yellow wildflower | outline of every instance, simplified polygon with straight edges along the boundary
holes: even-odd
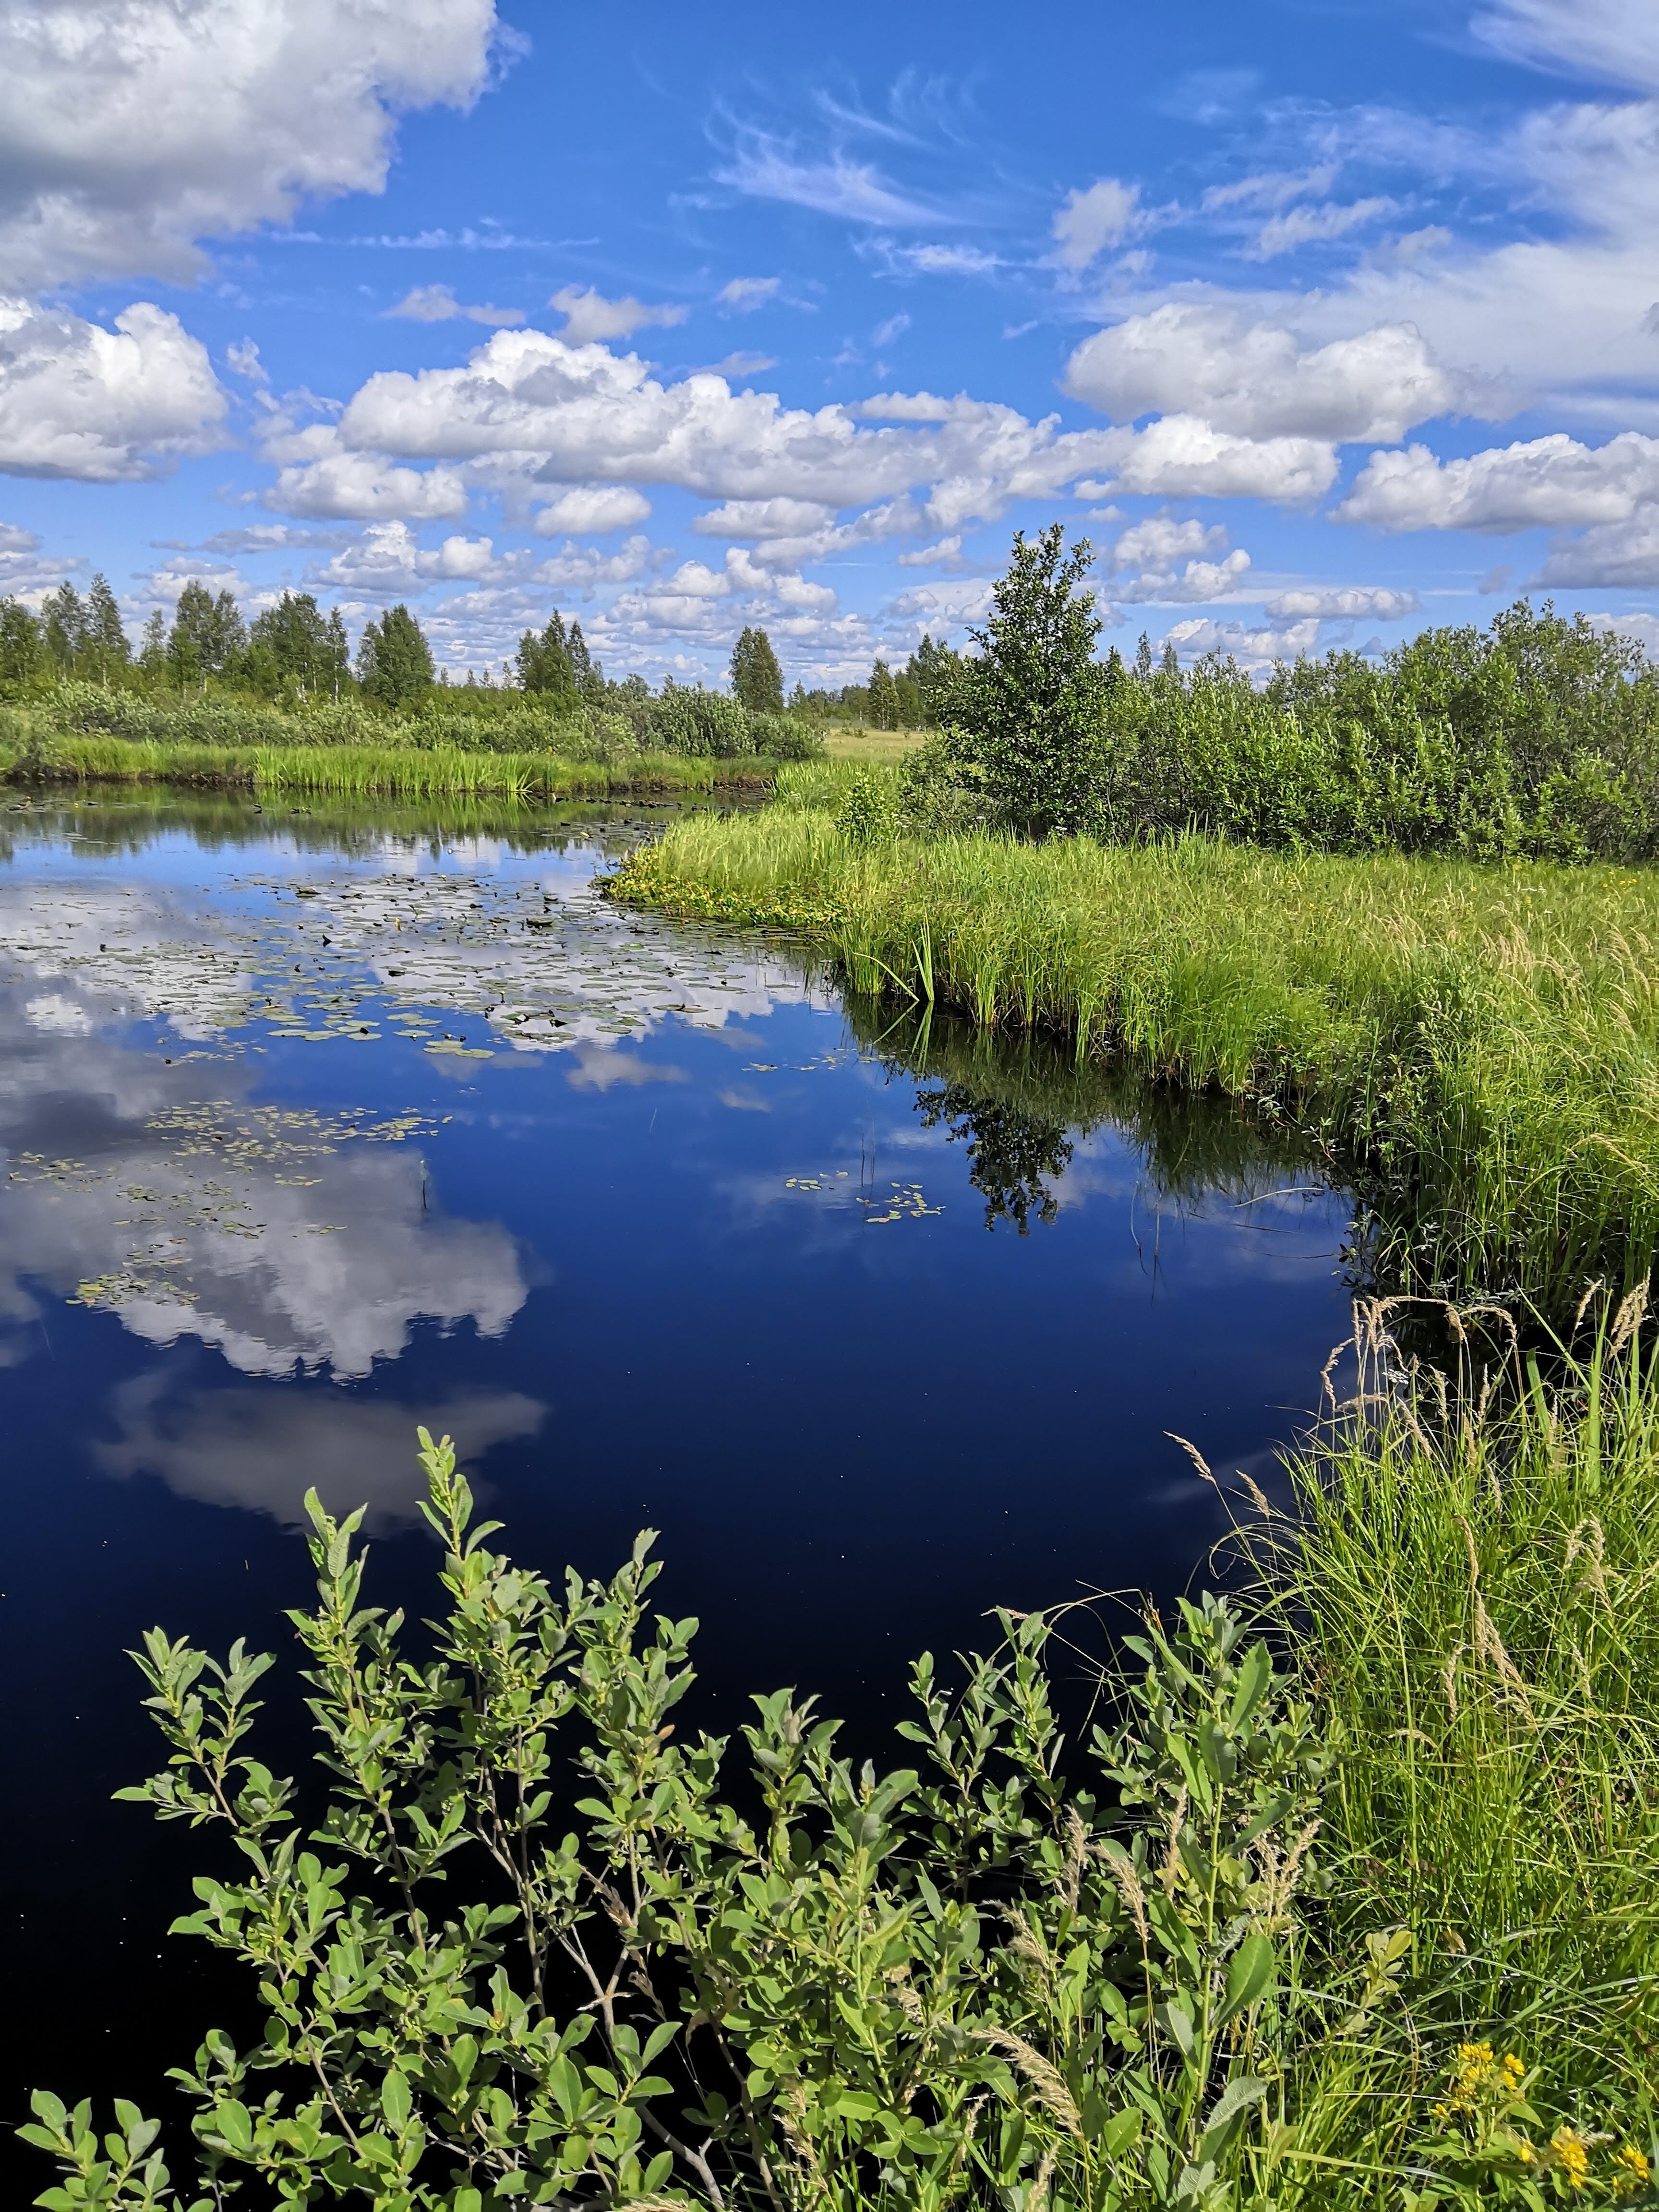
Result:
[[[1489,2042],[1459,2045],[1450,2078],[1449,2100],[1453,2111],[1468,2112],[1474,2107],[1495,2067],[1494,2053]]]
[[[1571,2188],[1577,2190],[1584,2187],[1589,2178],[1589,2159],[1588,2148],[1583,2139],[1569,2126],[1563,2124],[1551,2138],[1551,2147],[1558,2164]]]
[[[1618,2179],[1620,2189],[1643,2185],[1651,2179],[1652,2169],[1650,2160],[1642,2150],[1632,2143],[1625,2143],[1615,2155],[1614,2165],[1620,2170]]]

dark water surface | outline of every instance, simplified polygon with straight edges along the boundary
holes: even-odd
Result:
[[[27,2032],[0,2102],[10,2122],[31,2083],[164,2104],[161,2077],[232,2004],[220,1962],[164,1934],[210,1842],[108,1797],[155,1765],[126,1648],[154,1621],[221,1650],[236,1634],[287,1653],[279,1609],[311,1594],[298,1522],[304,1489],[372,1510],[374,1599],[430,1610],[436,1552],[415,1520],[414,1426],[453,1431],[515,1551],[540,1566],[609,1572],[643,1524],[662,1530],[664,1605],[703,1620],[689,1725],[735,1728],[747,1691],[793,1681],[849,1717],[853,1741],[891,1762],[908,1656],[982,1639],[988,1606],[1034,1607],[1094,1587],[1182,1587],[1225,1522],[1167,1430],[1191,1437],[1218,1470],[1266,1472],[1346,1322],[1345,1195],[1212,1103],[1169,1101],[1046,1054],[845,1005],[787,949],[617,915],[592,893],[592,874],[652,817],[569,809],[495,819],[276,811],[216,801],[0,811],[0,1389],[7,1496],[0,1607],[11,1784],[3,1837],[9,2012]],[[280,1723],[273,1762],[304,1757],[303,1739]]]

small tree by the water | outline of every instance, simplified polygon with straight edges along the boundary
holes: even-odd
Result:
[[[337,606],[325,614],[313,594],[284,592],[276,606],[264,609],[251,626],[246,667],[251,687],[270,695],[319,699],[335,694],[349,680],[349,643],[341,611]]]
[[[1099,817],[1106,740],[1103,714],[1105,673],[1093,658],[1101,624],[1091,592],[1082,587],[1093,553],[1082,538],[1067,553],[1063,526],[1055,523],[1032,541],[1016,532],[1008,572],[993,587],[991,614],[985,628],[969,633],[979,652],[958,660],[939,681],[934,703],[952,755],[972,776],[994,811],[1024,833],[1038,836],[1091,828]]]
[[[784,694],[781,668],[766,630],[746,626],[734,646],[729,667],[733,695],[744,707],[752,713],[781,714],[784,711]]]
[[[873,728],[888,730],[900,727],[899,702],[894,678],[887,664],[878,658],[874,662],[867,689],[869,724]]]

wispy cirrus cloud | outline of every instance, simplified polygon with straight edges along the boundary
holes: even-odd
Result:
[[[733,151],[714,174],[719,182],[750,198],[776,201],[859,223],[902,227],[937,223],[948,219],[937,206],[896,185],[874,164],[839,151],[802,158],[793,141],[751,126],[740,131]]]

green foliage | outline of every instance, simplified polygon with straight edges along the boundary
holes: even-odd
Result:
[[[84,604],[72,585],[67,580],[43,599],[40,620],[42,641],[50,667],[60,678],[76,671],[88,633],[88,615]]]
[[[59,677],[75,676],[106,685],[121,675],[131,661],[131,651],[112,591],[102,574],[94,575],[85,600],[67,580],[44,599],[36,632],[40,650],[48,669]],[[20,611],[10,620],[14,653],[27,659]]]
[[[790,712],[823,720],[837,719],[863,726],[908,730],[932,727],[937,720],[932,703],[933,692],[956,666],[960,656],[925,635],[902,669],[896,672],[881,661],[868,684],[809,690],[798,682],[790,701]]]
[[[1086,539],[1066,553],[1063,527],[1055,523],[1031,543],[1016,532],[1009,571],[993,588],[993,611],[984,629],[970,631],[979,653],[957,662],[933,690],[933,711],[947,730],[951,750],[1001,819],[1034,837],[1091,828],[1100,823],[1109,760],[1103,717],[1103,672],[1092,659],[1100,623],[1082,580],[1093,557]]]
[[[1058,524],[1030,545],[1018,535],[976,655],[960,660],[924,643],[912,664],[919,694],[945,734],[914,774],[913,826],[949,831],[977,817],[1032,836],[1078,830],[1122,842],[1188,830],[1292,850],[1454,854],[1472,858],[1646,859],[1659,852],[1659,673],[1633,640],[1520,601],[1488,627],[1431,629],[1372,664],[1352,652],[1281,665],[1261,690],[1236,664],[1211,657],[1184,676],[1170,645],[1157,665],[1144,634],[1130,674],[1115,649],[1103,666],[1093,659],[1098,625],[1081,583],[1090,556],[1085,543],[1066,556]],[[872,723],[894,726],[891,679],[881,666],[862,699]]]
[[[0,687],[23,689],[33,685],[46,666],[46,646],[40,623],[14,596],[0,599]]]
[[[105,684],[126,668],[132,653],[112,587],[101,574],[94,575],[86,606],[86,623],[79,663],[85,674]]]
[[[540,635],[526,631],[520,639],[515,661],[523,690],[556,702],[560,712],[574,712],[580,703],[580,692],[562,619],[556,608]]]
[[[784,711],[784,693],[781,668],[766,630],[745,626],[733,648],[729,666],[732,694],[738,702],[751,713],[781,716]]]
[[[900,726],[898,696],[891,672],[885,662],[877,658],[866,689],[867,718],[870,727],[889,730]]]
[[[180,690],[202,688],[209,678],[224,678],[239,673],[247,646],[246,631],[235,600],[228,589],[222,589],[216,599],[201,582],[191,580],[180,589],[165,648],[165,673]]]
[[[849,844],[858,846],[880,842],[894,836],[897,818],[891,780],[866,769],[859,769],[846,783],[836,817],[837,829]]]
[[[252,623],[243,672],[249,684],[269,697],[313,702],[338,697],[343,688],[349,685],[349,648],[343,617],[337,607],[325,615],[313,594],[284,592],[276,606],[264,609]]]
[[[1187,828],[1279,847],[1349,851],[1450,852],[1483,859],[1523,854],[1570,859],[1648,856],[1659,841],[1659,676],[1632,641],[1522,603],[1501,614],[1488,629],[1428,630],[1375,665],[1350,653],[1282,667],[1261,692],[1230,663],[1203,662],[1188,679],[1167,667],[1108,687],[1110,760],[1101,782],[1102,827],[1122,838]]]
[[[396,710],[422,700],[434,681],[434,665],[428,643],[409,608],[401,603],[387,609],[378,623],[372,620],[365,626],[358,653],[357,678],[363,693],[384,708]]]
[[[933,727],[939,720],[939,697],[950,685],[961,658],[954,649],[936,642],[925,633],[915,653],[910,657],[902,681],[913,686],[921,708],[913,722],[906,726]]]
[[[501,796],[519,804],[641,788],[705,793],[722,784],[763,785],[775,771],[765,758],[718,764],[706,758],[639,753],[625,742],[610,757],[601,738],[590,742],[580,755],[461,747],[439,741],[416,745],[373,742],[383,722],[349,742],[267,745],[57,736],[41,714],[10,709],[0,714],[0,781],[162,785],[210,790],[420,798]]]
[[[1298,1517],[1277,1523],[1273,1574],[1286,1626],[1320,1693],[1324,1729],[1345,1751],[1325,1802],[1327,1863],[1340,1868],[1317,1940],[1331,1955],[1393,1928],[1410,1937],[1409,1965],[1395,1971],[1409,2003],[1368,2006],[1348,2055],[1328,2047],[1306,2086],[1309,2100],[1346,2107],[1376,2160],[1418,2169],[1412,2191],[1385,2201],[1411,2208],[1620,2201],[1651,2205],[1659,2010],[1659,1908],[1650,1871],[1659,1859],[1659,1346],[1640,1340],[1644,1290],[1613,1309],[1602,1303],[1587,1346],[1553,1346],[1547,1362],[1522,1354],[1504,1316],[1476,1309],[1452,1316],[1453,1373],[1437,1376],[1389,1333],[1413,1316],[1396,1302],[1358,1310],[1352,1401],[1327,1400],[1325,1419],[1293,1468]],[[1413,2044],[1426,2017],[1445,2022],[1449,2043],[1422,2104],[1389,2091],[1422,2061]]]
[[[566,641],[566,649],[577,692],[584,705],[591,709],[602,708],[609,700],[610,687],[605,678],[601,664],[592,659],[584,637],[580,623],[573,618]]]
[[[842,1751],[838,1726],[788,1690],[753,1700],[742,1806],[722,1793],[730,1745],[686,1725],[695,1622],[651,1613],[650,1535],[610,1582],[549,1582],[493,1549],[447,1444],[421,1438],[446,1605],[410,1656],[402,1618],[368,1605],[357,1528],[308,1498],[319,1603],[293,1615],[329,1798],[319,1820],[255,1751],[272,1661],[237,1642],[221,1662],[156,1629],[138,1656],[168,1760],[128,1797],[234,1846],[177,1929],[239,1960],[258,1987],[265,2030],[246,2051],[216,2029],[173,2077],[191,2103],[198,2205],[361,2203],[401,2212],[496,2212],[534,2203],[1009,2212],[1407,2212],[1574,2203],[1653,2207],[1659,1752],[1659,1353],[1639,1346],[1640,1297],[1601,1316],[1586,1355],[1560,1352],[1553,1387],[1488,1310],[1452,1316],[1461,1366],[1437,1377],[1389,1336],[1389,1306],[1360,1310],[1354,1397],[1328,1410],[1291,1472],[1297,1510],[1282,1516],[1259,1494],[1245,1542],[1296,1674],[1287,1680],[1232,1602],[1183,1601],[1170,1629],[1151,1611],[1097,1688],[1101,1716],[1081,1753],[1062,1740],[1046,1665],[1057,1632],[1077,1664],[1073,1620],[1000,1613],[1000,1644],[946,1681],[926,1654],[911,1670],[910,1766],[882,1774]],[[51,2212],[175,2212],[154,2123],[118,2103],[112,2133],[41,2091],[26,2137],[59,2162]]]
[[[677,754],[729,759],[759,754],[780,760],[810,759],[823,756],[823,741],[817,729],[802,717],[752,711],[738,698],[699,688],[670,684],[659,697],[617,698],[619,709],[625,713],[642,748]]]

